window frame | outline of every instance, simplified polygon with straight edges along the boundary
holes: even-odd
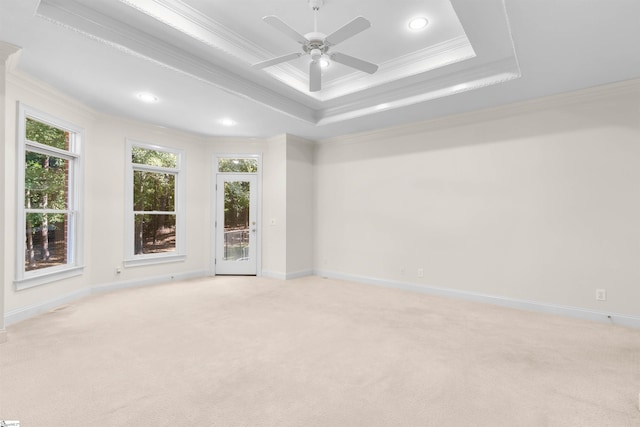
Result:
[[[16,265],[14,285],[17,291],[26,289],[56,281],[81,275],[84,271],[84,214],[83,204],[84,152],[85,130],[81,127],[18,101],[17,128],[16,138],[17,142],[16,225]],[[29,271],[25,271],[26,237],[26,221],[27,209],[25,205],[25,159],[27,151],[58,157],[68,161],[68,204],[66,210],[51,210],[55,212],[63,212],[68,215],[67,242],[67,261],[65,265],[50,267]],[[65,150],[28,140],[26,136],[26,122],[28,118],[65,131],[69,132],[69,150]]]
[[[185,261],[186,257],[185,248],[186,233],[185,220],[185,189],[186,185],[185,174],[185,150],[152,144],[133,139],[126,138],[126,175],[125,230],[125,258],[123,263],[125,267],[131,267]],[[135,245],[134,236],[135,228],[134,193],[133,187],[134,183],[134,174],[135,170],[158,173],[170,173],[175,175],[175,192],[174,211],[170,213],[176,215],[176,250],[171,252],[147,254],[135,254]],[[134,147],[169,153],[176,155],[177,160],[175,168],[171,168],[133,163],[132,154]]]

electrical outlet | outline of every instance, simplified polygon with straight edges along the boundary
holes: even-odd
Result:
[[[120,274],[121,273],[121,269],[120,267],[116,267],[116,274]]]
[[[605,301],[606,299],[606,290],[602,289],[596,289],[596,300],[601,301]]]
[[[417,271],[417,277],[421,278],[424,277],[424,270],[423,268],[419,268]]]

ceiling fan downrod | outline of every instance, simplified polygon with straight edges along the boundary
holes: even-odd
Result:
[[[312,10],[313,10],[314,14],[314,32],[317,32],[317,18],[318,12],[320,8],[323,4],[323,0],[308,0],[309,5]]]

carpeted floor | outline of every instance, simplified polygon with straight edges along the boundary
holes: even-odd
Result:
[[[8,328],[8,342],[0,346],[0,419],[21,420],[21,427],[126,426],[560,426],[640,426],[640,330],[516,310],[415,293],[313,277],[287,281],[241,277],[216,277],[135,289],[94,296]]]

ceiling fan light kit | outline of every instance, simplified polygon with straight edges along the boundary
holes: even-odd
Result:
[[[327,36],[323,33],[317,31],[317,13],[323,4],[323,0],[307,0],[314,13],[314,31],[303,35],[292,28],[278,17],[272,15],[263,17],[263,21],[272,26],[301,45],[303,52],[296,52],[270,59],[253,65],[254,68],[261,69],[299,58],[304,55],[309,55],[311,59],[309,67],[309,92],[321,91],[321,74],[322,62],[328,59],[372,75],[379,69],[377,65],[349,55],[338,52],[328,53],[329,49],[344,41],[369,28],[371,24],[366,18],[359,16]]]

